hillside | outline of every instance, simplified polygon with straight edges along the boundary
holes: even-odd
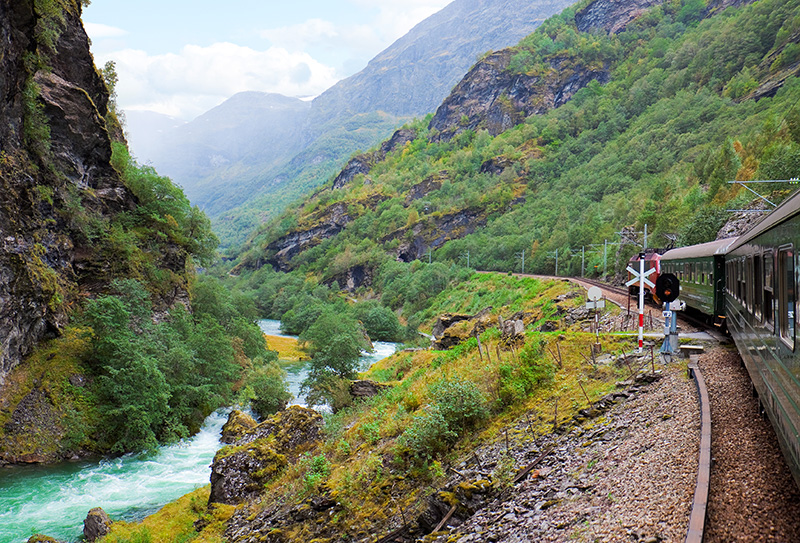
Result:
[[[162,173],[170,176],[185,190],[191,201],[205,210],[215,220],[215,229],[224,245],[243,240],[254,227],[283,210],[290,202],[325,182],[355,151],[371,148],[404,122],[432,111],[482,53],[514,44],[537,27],[546,18],[571,4],[575,0],[456,0],[442,10],[419,24],[372,60],[364,70],[342,81],[312,101],[307,113],[292,106],[282,115],[264,117],[259,103],[268,99],[259,93],[250,94],[253,117],[238,114],[234,101],[242,101],[241,97],[232,98],[217,109],[229,115],[225,122],[218,125],[213,112],[162,135],[150,135],[159,143],[149,146],[154,152],[134,150],[144,162],[151,162]],[[231,148],[219,148],[230,123],[236,124],[238,135],[230,139]],[[134,142],[146,139],[140,134],[135,134]]]
[[[466,254],[476,269],[519,270],[524,250],[526,270],[553,273],[557,250],[560,273],[580,274],[583,248],[585,270],[603,270],[603,242],[618,243],[621,229],[641,232],[647,223],[651,246],[667,245],[667,234],[687,244],[712,239],[727,218],[725,209],[749,206],[750,193],[728,180],[789,179],[796,172],[797,140],[798,51],[797,2],[762,1],[735,7],[726,2],[691,2],[629,3],[627,11],[604,12],[607,2],[583,2],[549,21],[517,46],[487,56],[470,71],[432,117],[405,127],[414,135],[388,153],[380,149],[355,157],[336,179],[259,231],[240,257],[236,270],[255,269],[265,264],[279,270],[301,270],[354,287],[371,285],[387,259],[410,262],[416,259],[465,263]],[[636,247],[615,247],[608,266],[612,273]],[[763,186],[780,198],[788,185]]]

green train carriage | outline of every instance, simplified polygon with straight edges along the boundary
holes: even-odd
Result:
[[[669,250],[661,256],[661,273],[671,273],[680,280],[680,298],[689,308],[706,316],[713,324],[725,326],[725,254],[738,238],[728,238],[702,244]]]

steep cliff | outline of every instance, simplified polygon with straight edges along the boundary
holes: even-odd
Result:
[[[608,68],[603,63],[597,66],[585,64],[566,55],[557,56],[548,60],[549,66],[539,73],[517,73],[508,68],[515,53],[511,48],[490,55],[471,69],[437,110],[430,124],[430,129],[437,131],[432,140],[446,140],[463,131],[484,128],[492,135],[496,135],[515,126],[531,115],[542,114],[567,102],[576,92],[595,80],[602,84],[609,80]]]
[[[0,385],[9,371],[43,338],[56,336],[66,323],[71,309],[80,298],[99,293],[113,277],[130,273],[130,265],[121,254],[114,254],[115,246],[108,233],[111,220],[135,209],[138,201],[112,165],[112,141],[123,138],[120,132],[110,134],[107,126],[109,93],[93,63],[88,39],[80,19],[82,4],[79,0],[44,2],[33,0],[0,0],[0,94],[0,255]],[[150,262],[157,268],[174,272],[177,287],[185,270],[187,253],[177,246],[167,250],[151,249]],[[171,292],[172,299],[181,296],[179,287]]]

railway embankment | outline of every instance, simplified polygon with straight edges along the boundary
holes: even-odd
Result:
[[[477,449],[476,455],[483,458],[484,465],[502,461],[509,453],[517,464],[526,464],[540,449],[553,448],[527,480],[508,490],[450,533],[440,535],[435,541],[496,541],[511,542],[534,541],[682,541],[686,533],[696,478],[699,440],[699,422],[694,384],[687,378],[684,364],[674,363],[654,374],[643,374],[620,393],[611,408],[595,417],[566,428],[549,443],[525,446],[512,439],[507,454],[505,441]]]

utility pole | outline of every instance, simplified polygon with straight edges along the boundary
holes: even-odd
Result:
[[[582,246],[582,258],[581,277],[583,278],[585,275],[585,246]]]
[[[428,263],[431,264],[432,256],[432,251],[431,249],[427,249],[429,250],[422,256],[427,256],[428,258]]]
[[[555,256],[555,276],[558,276],[558,249],[556,249],[554,253],[548,253],[548,256]]]
[[[516,256],[517,258],[521,258],[522,275],[526,274],[525,273],[525,250],[523,249],[521,253],[517,253]]]
[[[460,255],[462,258],[466,257],[467,263],[467,268],[470,268],[470,252],[468,251],[465,252]]]

